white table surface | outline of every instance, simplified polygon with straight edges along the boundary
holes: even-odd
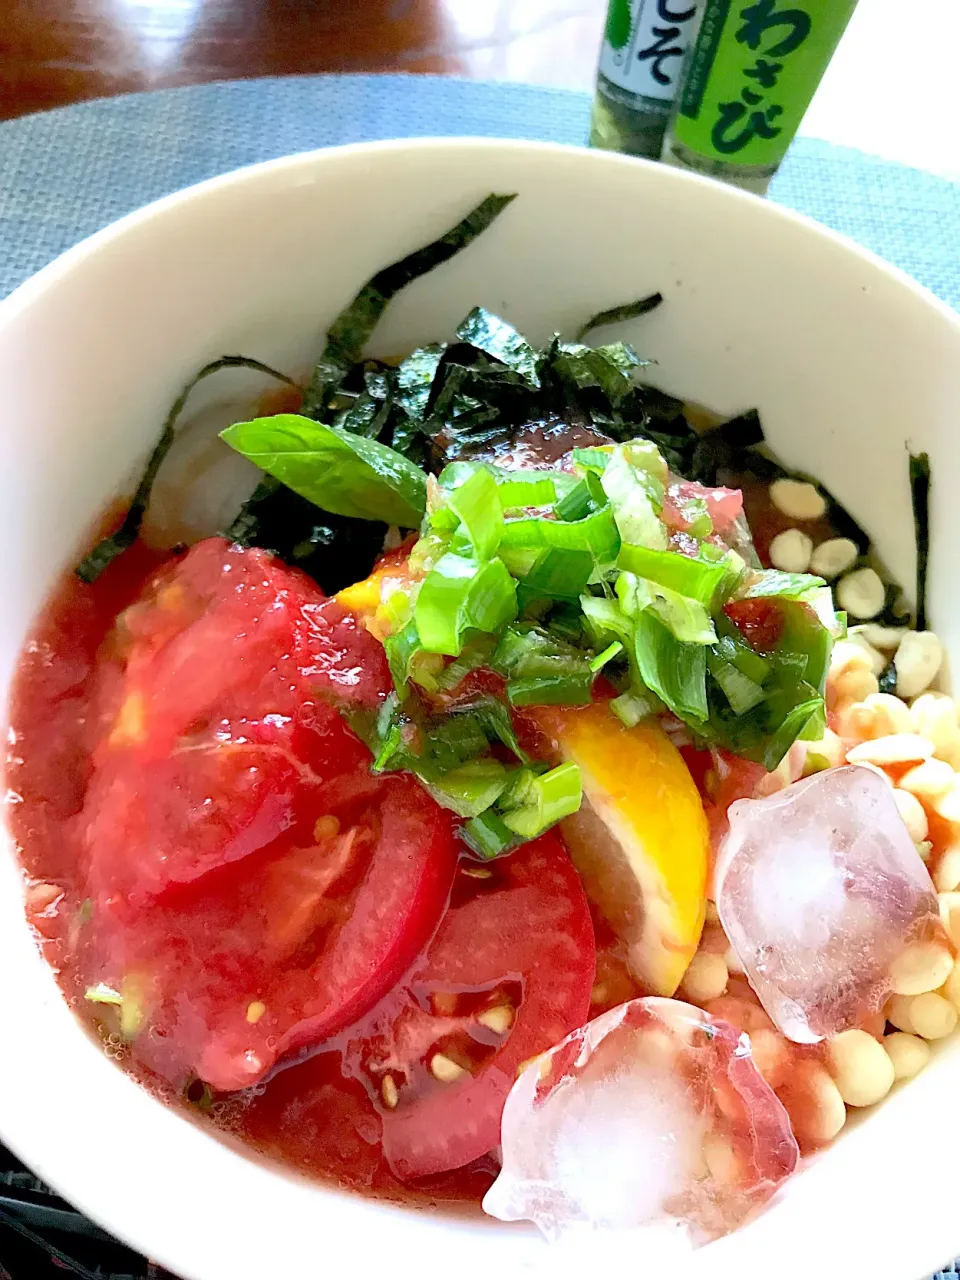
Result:
[[[800,134],[859,149],[960,181],[960,0],[861,0],[802,124]]]

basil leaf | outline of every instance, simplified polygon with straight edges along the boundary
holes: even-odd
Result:
[[[506,195],[491,194],[457,224],[436,240],[377,272],[361,289],[330,327],[325,348],[315,369],[304,402],[304,412],[311,416],[322,414],[328,407],[331,397],[352,367],[361,357],[363,349],[391,299],[408,284],[448,261],[480,235],[515,197],[515,193]]]
[[[379,442],[293,414],[283,414],[236,424],[221,432],[221,439],[271,475],[318,507],[336,514],[382,521],[404,528],[418,527],[426,508],[426,486],[424,473],[400,454]]]

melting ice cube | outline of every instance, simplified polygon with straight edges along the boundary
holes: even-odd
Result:
[[[785,1110],[753,1064],[748,1041],[727,1024],[675,999],[644,998],[619,1006],[570,1035],[521,1074],[507,1099],[502,1122],[502,1171],[482,1203],[487,1213],[504,1220],[529,1219],[551,1238],[576,1229],[685,1229],[691,1243],[701,1243],[736,1227],[795,1168],[799,1154]]]
[[[721,922],[746,975],[769,1016],[786,1036],[799,1043],[812,1043],[863,1023],[880,1011],[891,992],[890,968],[910,943],[939,936],[937,897],[929,876],[899,814],[889,785],[870,769],[845,767],[819,773],[765,799],[736,801],[729,809],[730,828],[721,845],[716,868],[716,899]]]

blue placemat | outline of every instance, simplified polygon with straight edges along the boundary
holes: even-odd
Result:
[[[353,75],[279,78],[211,84],[97,101],[0,124],[0,297],[79,239],[135,208],[179,188],[250,163],[327,145],[406,136],[455,135],[537,139],[579,144],[586,141],[590,99],[584,94],[565,90],[434,77]],[[771,197],[849,235],[906,271],[960,310],[960,184],[829,144],[803,139],[795,143],[771,188]]]
[[[75,242],[135,208],[185,186],[247,164],[327,145],[408,136],[493,136],[582,144],[586,140],[590,99],[582,93],[512,84],[494,84],[430,76],[352,76],[277,78],[205,85],[98,101],[0,124],[0,298]],[[960,184],[843,148],[805,139],[796,141],[771,188],[771,197],[853,238],[899,266],[960,311]],[[935,1280],[958,1280],[953,1267]]]

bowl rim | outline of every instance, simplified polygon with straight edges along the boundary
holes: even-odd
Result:
[[[709,178],[655,162],[566,144],[490,138],[438,137],[382,140],[315,149],[248,165],[180,189],[124,215],[63,252],[0,301],[0,330],[14,324],[22,312],[97,254],[102,248],[138,228],[215,194],[280,173],[309,172],[336,157],[370,157],[408,152],[442,154],[450,150],[480,153],[506,152],[567,158],[580,164],[643,169],[660,174],[657,180],[712,192],[711,199],[767,209],[766,217],[793,225],[826,244],[831,244],[898,284],[960,336],[960,314],[908,274],[850,238],[797,211]],[[3,1134],[3,1118],[0,1112],[0,1137],[48,1182],[72,1202],[97,1219],[102,1201],[95,1186],[81,1185],[74,1177],[60,1178],[52,1145],[37,1156]],[[172,1269],[188,1276],[194,1274],[187,1243],[181,1235],[169,1250],[164,1240],[163,1216],[157,1212],[151,1220],[155,1240],[142,1233],[137,1240],[112,1224],[110,1230],[139,1251],[146,1249]],[[372,1202],[321,1183],[304,1183],[310,1192],[303,1202],[316,1195],[340,1199],[346,1217],[369,1217]],[[415,1249],[424,1214],[381,1202],[375,1208],[393,1216],[395,1223],[408,1222],[410,1247]],[[291,1189],[304,1179],[281,1170]],[[236,1150],[217,1138],[213,1140],[233,1157]],[[349,1211],[347,1201],[358,1207],[356,1216]],[[117,1086],[122,1087],[124,1076],[117,1071]],[[199,1132],[188,1120],[186,1126]],[[109,1211],[102,1220],[110,1221]]]
[[[587,156],[600,165],[636,167],[671,176],[667,180],[707,188],[720,198],[766,208],[773,217],[800,225],[817,236],[842,247],[881,270],[939,312],[942,317],[960,329],[960,313],[907,272],[849,236],[789,206],[704,175],[658,161],[585,146],[534,140],[438,135],[426,137],[384,139],[315,148],[241,166],[168,193],[119,217],[66,249],[0,300],[0,325],[9,323],[19,308],[27,306],[46,289],[109,242],[136,227],[198,198],[267,175],[314,164],[340,155],[375,155],[404,151],[441,151],[452,148],[474,151],[512,151],[551,155],[564,155],[581,160]]]

